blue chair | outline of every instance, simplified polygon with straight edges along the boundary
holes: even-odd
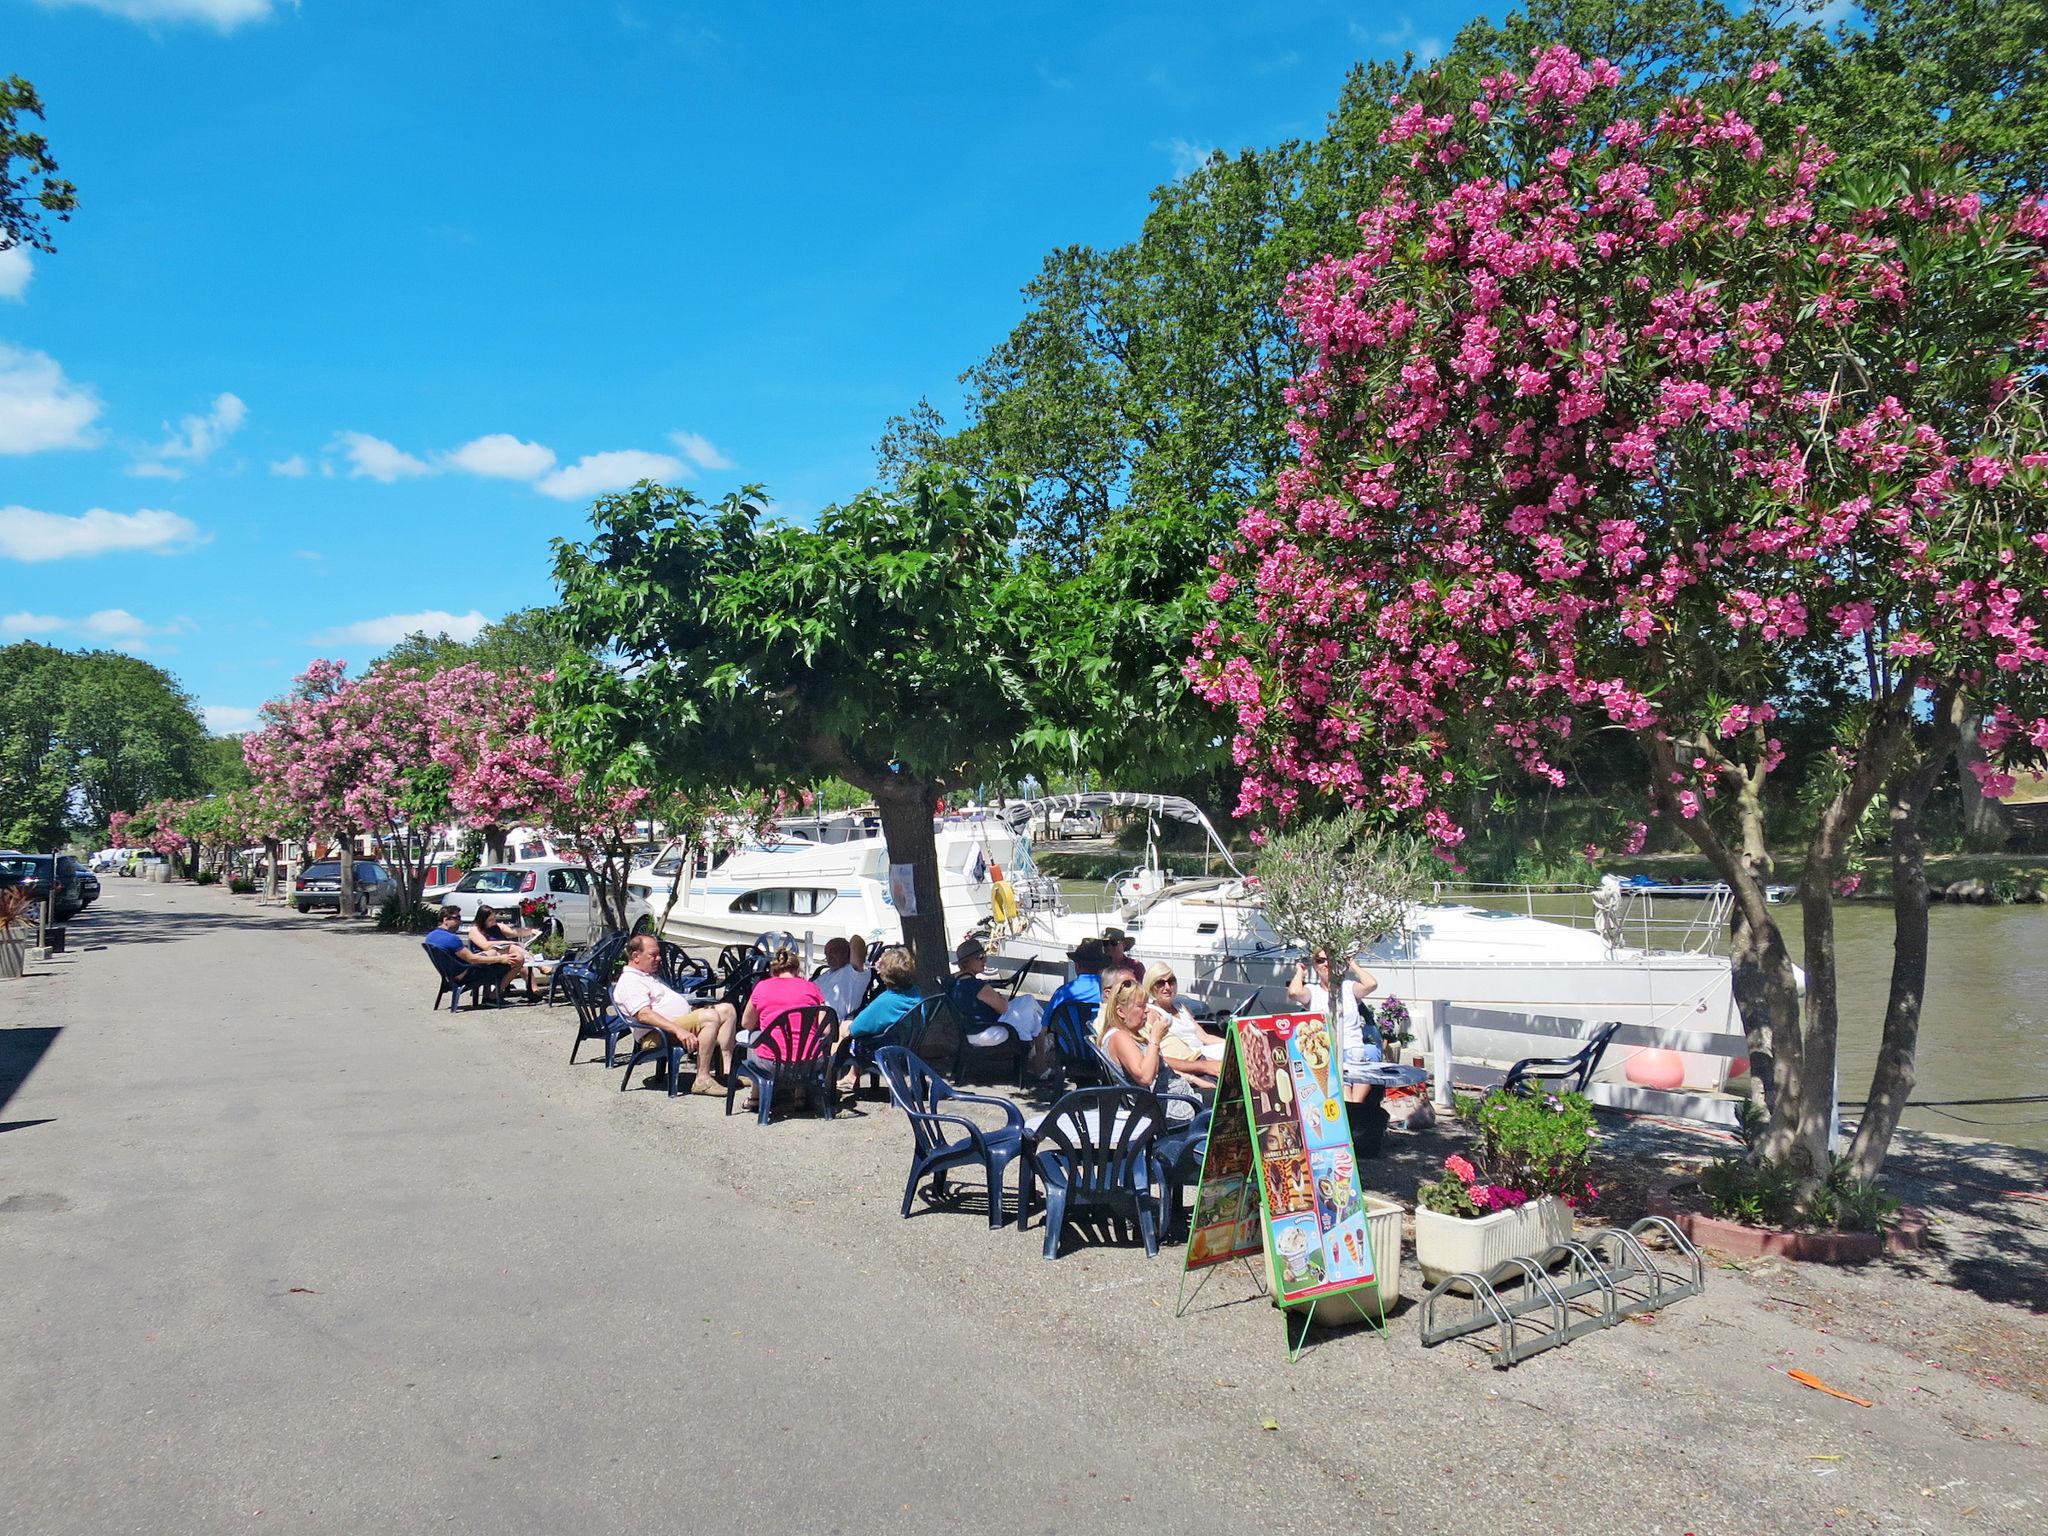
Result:
[[[933,1184],[927,1199],[935,1201],[945,1196],[949,1169],[977,1163],[986,1175],[992,1229],[1002,1226],[1004,1171],[1023,1151],[1024,1122],[1021,1110],[1010,1100],[959,1092],[913,1052],[899,1046],[883,1046],[874,1057],[878,1069],[888,1084],[891,1098],[906,1115],[913,1131],[915,1153],[900,1212],[907,1219],[919,1186],[929,1177]],[[968,1117],[946,1111],[947,1104],[973,1104],[1002,1110],[1006,1124],[996,1129],[984,1128]],[[1020,1170],[1020,1227],[1024,1217],[1024,1187]]]
[[[1063,1081],[1075,1087],[1113,1087],[1121,1080],[1110,1069],[1095,1042],[1093,1026],[1097,1006],[1070,997],[1051,1011],[1045,1021],[1045,1028],[1054,1040]]]
[[[834,1061],[838,1027],[837,1013],[829,1006],[818,1005],[787,1010],[763,1024],[750,1045],[737,1060],[727,1087],[725,1112],[730,1117],[742,1076],[753,1084],[757,1093],[757,1124],[769,1125],[777,1085],[796,1090],[809,1089],[824,1118],[831,1120],[835,1115],[837,1093],[830,1071]],[[774,1055],[766,1058],[757,1055],[763,1043],[773,1043]]]
[[[679,1096],[681,1078],[686,1068],[698,1070],[696,1054],[659,1028],[627,1019],[615,1010],[612,1015],[624,1033],[631,1033],[634,1043],[621,1080],[621,1092],[629,1087],[634,1068],[643,1060],[655,1061],[664,1075],[668,1096],[672,1098]],[[611,1052],[608,1044],[607,1066],[611,1065]]]
[[[603,1040],[605,1045],[605,1064],[608,1069],[617,1065],[616,1049],[619,1041],[634,1033],[638,1026],[618,1013],[611,1000],[609,980],[599,980],[587,974],[571,977],[566,984],[577,1014],[577,1032],[573,1042],[570,1063],[574,1065],[582,1043],[589,1040]]]
[[[665,939],[659,941],[660,957],[656,973],[658,979],[676,991],[686,994],[698,994],[712,991],[716,985],[714,971],[710,964],[690,954],[679,945]]]
[[[1046,1185],[1047,1217],[1044,1258],[1055,1259],[1067,1224],[1090,1212],[1136,1221],[1148,1255],[1156,1257],[1163,1218],[1157,1141],[1165,1122],[1163,1107],[1152,1093],[1127,1087],[1079,1089],[1064,1095],[1027,1138],[1020,1182],[1020,1221],[1027,1221],[1033,1202],[1033,1178]]]
[[[1532,1084],[1557,1093],[1583,1093],[1621,1023],[1616,1021],[1601,1026],[1586,1042],[1581,1050],[1569,1057],[1524,1059],[1513,1064],[1502,1084],[1503,1091],[1520,1094],[1531,1093]]]
[[[953,996],[948,982],[945,1012],[957,1025],[958,1039],[954,1056],[953,1077],[958,1081],[966,1081],[966,1064],[969,1051],[985,1057],[1007,1054],[1010,1058],[1005,1074],[1013,1067],[1018,1087],[1025,1086],[1025,1069],[1031,1049],[1012,1025],[999,1019],[981,1023],[975,1022],[973,1014]],[[967,1037],[990,1029],[1000,1030],[1002,1038],[988,1044],[974,1044]]]
[[[844,1035],[840,1050],[838,1071],[851,1070],[858,1077],[865,1076],[877,1084],[882,1078],[876,1061],[880,1051],[891,1046],[898,1047],[915,1056],[922,1050],[925,1034],[947,1001],[942,994],[923,999],[886,1031],[866,1036]]]
[[[461,993],[466,990],[471,993],[473,1006],[481,1006],[481,993],[496,980],[503,968],[466,965],[453,952],[423,942],[422,947],[430,959],[439,977],[439,986],[432,1007],[437,1011],[443,996],[448,997],[450,1014],[459,1011]]]

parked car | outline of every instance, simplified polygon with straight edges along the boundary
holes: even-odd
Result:
[[[299,912],[306,913],[314,909],[339,910],[341,869],[338,859],[327,859],[308,864],[297,875],[294,885],[294,900]],[[356,916],[366,916],[375,911],[387,898],[396,897],[400,892],[399,881],[385,866],[373,859],[358,859],[353,862],[354,910]]]
[[[1084,810],[1067,810],[1060,815],[1055,827],[1055,838],[1100,837],[1102,830],[1100,819],[1095,812]]]
[[[89,906],[98,899],[101,893],[101,883],[97,874],[88,869],[80,871],[79,878],[83,906]]]
[[[0,852],[0,879],[23,885],[33,903],[40,905],[47,900],[53,877],[56,885],[53,920],[62,924],[78,913],[85,904],[77,861],[69,856],[24,853],[8,850]]]
[[[452,904],[461,909],[465,923],[473,919],[480,904],[503,911],[530,897],[543,896],[551,901],[566,938],[576,944],[596,937],[602,925],[589,871],[585,866],[559,861],[538,861],[530,863],[494,865],[471,871],[456,882],[423,891],[422,902],[430,907]],[[628,927],[652,926],[648,905],[635,893],[627,901]]]

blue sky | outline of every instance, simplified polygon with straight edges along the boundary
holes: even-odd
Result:
[[[176,672],[219,729],[239,729],[316,654],[366,662],[410,626],[468,628],[549,595],[547,539],[581,533],[590,496],[650,473],[713,495],[754,480],[797,517],[869,481],[883,420],[925,394],[951,408],[958,376],[1016,321],[1019,289],[1052,247],[1129,239],[1153,188],[1201,153],[1317,132],[1355,59],[1441,48],[1475,7],[1284,4],[682,6],[394,0],[0,0],[0,70],[27,75],[44,94],[50,142],[82,202],[53,255],[0,252],[0,639],[125,646]]]

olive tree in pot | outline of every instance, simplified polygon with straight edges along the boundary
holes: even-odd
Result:
[[[1343,979],[1346,964],[1357,952],[1401,930],[1431,853],[1412,838],[1383,836],[1364,813],[1351,809],[1323,819],[1299,821],[1267,837],[1255,866],[1268,918],[1281,937],[1301,946],[1304,971],[1314,997],[1319,986],[1334,1070],[1345,1054]],[[1364,1156],[1375,1150],[1386,1116],[1378,1111],[1373,1125],[1360,1124],[1354,1111],[1353,1134]],[[1314,963],[1317,956],[1328,956],[1327,974]]]

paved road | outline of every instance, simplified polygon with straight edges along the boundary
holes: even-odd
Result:
[[[1071,1415],[1004,1385],[1042,1367],[948,1322],[929,1296],[877,1291],[847,1263],[799,1241],[789,1223],[632,1141],[613,1118],[562,1111],[526,1077],[465,1048],[421,997],[359,974],[342,935],[230,907],[205,893],[113,882],[103,913],[73,927],[73,939],[109,947],[55,960],[0,1000],[0,1087],[31,1070],[0,1112],[0,1443],[0,1532],[519,1531],[992,1529],[1042,1531],[1157,1525],[1124,1496],[1134,1464],[1105,1423]],[[1143,1472],[1145,1504],[1181,1509],[1194,1494],[1168,1465]]]

